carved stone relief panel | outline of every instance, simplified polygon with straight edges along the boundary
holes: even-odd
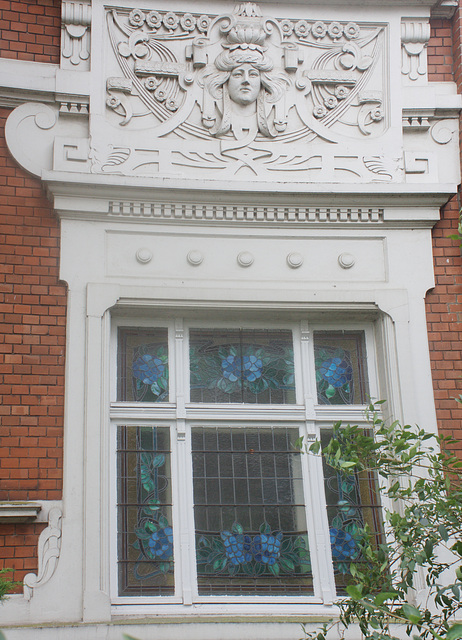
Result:
[[[233,13],[218,15],[145,8],[106,8],[108,51],[105,75],[101,80],[107,97],[100,113],[92,119],[92,172],[132,175],[155,175],[295,182],[381,182],[402,181],[403,172],[398,140],[395,151],[390,153],[390,120],[386,53],[388,38],[388,24],[324,20],[303,19],[279,18],[264,14],[254,2],[239,5]]]
[[[301,186],[330,184],[337,193],[350,184],[457,183],[460,179],[456,130],[461,101],[453,83],[429,83],[426,70],[427,19],[404,16],[398,9],[359,13],[356,21],[350,7],[339,7],[337,13],[316,7],[243,3],[225,13],[189,10],[185,0],[177,0],[179,9],[173,5],[159,6],[150,0],[135,9],[129,0],[117,3],[63,1],[63,34],[61,67],[57,74],[56,104],[25,103],[14,109],[5,128],[10,152],[24,168],[39,176],[46,172],[88,174],[125,177],[129,183],[154,178],[166,186],[187,188],[188,181],[219,189],[257,183],[262,190],[296,190]],[[90,66],[90,34],[93,41]]]

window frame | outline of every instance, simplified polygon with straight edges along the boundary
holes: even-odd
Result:
[[[257,603],[269,605],[276,604],[293,609],[302,604],[330,605],[337,597],[335,588],[321,459],[311,456],[301,455],[306,520],[312,565],[313,594],[281,596],[271,595],[214,595],[198,596],[196,573],[194,509],[192,478],[191,429],[196,426],[234,426],[244,428],[249,425],[297,427],[307,443],[320,438],[321,430],[332,426],[337,420],[364,423],[364,405],[317,405],[313,333],[317,331],[364,331],[369,396],[377,397],[377,366],[373,320],[351,322],[309,323],[309,312],[300,318],[270,323],[250,319],[245,322],[218,320],[206,322],[196,318],[186,321],[173,315],[155,318],[113,317],[111,325],[110,382],[110,518],[111,541],[110,550],[110,595],[114,611],[140,608],[155,604],[168,606],[197,604],[202,607],[219,603],[233,607]],[[117,485],[116,438],[117,426],[133,426],[161,426],[170,428],[172,487],[172,522],[174,534],[174,596],[118,595],[117,541]],[[296,404],[278,405],[189,403],[189,348],[188,333],[190,328],[290,329],[293,336]],[[150,403],[117,401],[117,356],[119,328],[143,329],[165,327],[168,331],[169,365],[169,402]]]

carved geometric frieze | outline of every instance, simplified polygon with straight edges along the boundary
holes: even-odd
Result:
[[[430,36],[430,25],[428,21],[420,20],[414,20],[410,21],[402,21],[401,26],[402,60],[402,74],[407,77],[412,81],[422,80],[426,80],[427,70],[427,53],[426,49]]]
[[[62,3],[62,31],[61,64],[61,68],[79,68],[79,70],[85,70],[89,69],[90,47],[91,5],[83,2],[66,1]]]
[[[201,205],[190,205],[170,203],[154,203],[119,201],[109,201],[108,214],[117,218],[173,220],[211,222],[216,221],[244,223],[242,222],[287,223],[383,223],[383,209],[377,208],[334,207],[297,207],[218,205],[205,204]]]

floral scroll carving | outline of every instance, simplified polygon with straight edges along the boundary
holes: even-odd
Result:
[[[61,525],[62,513],[59,508],[55,507],[49,511],[49,524],[40,535],[38,545],[38,554],[39,566],[37,574],[31,573],[27,574],[24,579],[24,596],[26,600],[31,600],[35,589],[46,583],[53,575],[56,569],[59,559],[61,543]]]

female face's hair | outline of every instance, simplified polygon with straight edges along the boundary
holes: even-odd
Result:
[[[219,54],[215,62],[215,67],[220,71],[211,73],[207,80],[207,86],[213,97],[218,98],[219,96],[221,87],[227,83],[233,70],[245,64],[249,64],[260,73],[262,87],[269,93],[268,102],[275,102],[281,97],[284,90],[284,84],[277,79],[270,76],[267,72],[273,70],[273,64],[270,58],[257,50],[237,48],[232,51],[226,50]]]

